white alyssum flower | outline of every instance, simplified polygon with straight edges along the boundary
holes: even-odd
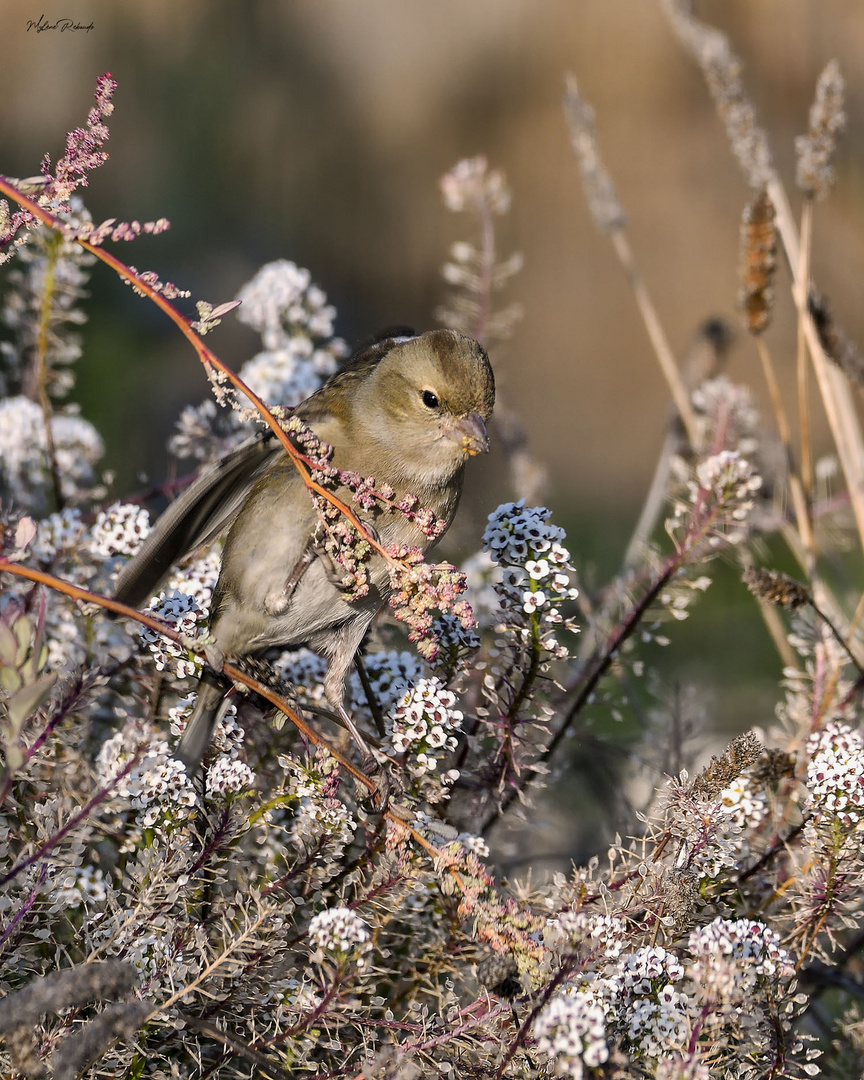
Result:
[[[564,530],[549,523],[551,511],[542,507],[527,507],[522,501],[502,504],[489,517],[483,540],[484,548],[495,567],[495,573],[483,571],[498,596],[499,616],[502,608],[508,618],[501,628],[528,637],[540,630],[542,647],[554,656],[565,657],[568,652],[565,646],[556,640],[554,629],[562,625],[573,631],[577,629],[561,615],[560,604],[577,598],[578,590],[570,586],[574,571],[569,552],[562,542],[566,537]]]
[[[411,754],[406,768],[416,777],[437,769],[440,754],[456,749],[457,741],[454,733],[461,728],[463,713],[455,708],[456,696],[437,678],[419,680],[413,687],[406,691],[389,716],[389,740],[395,752]]]
[[[741,1000],[755,989],[758,979],[770,982],[791,978],[794,973],[794,965],[787,951],[780,946],[778,934],[759,921],[746,919],[729,920],[717,917],[709,924],[692,931],[688,939],[688,947],[694,959],[687,972],[710,996],[727,1000]]]
[[[623,919],[614,915],[588,914],[582,911],[572,912],[566,911],[548,921],[548,929],[544,934],[551,941],[563,937],[570,946],[586,941],[591,949],[597,949],[606,957],[615,959],[621,955],[627,934],[627,925]]]
[[[37,534],[30,549],[35,558],[44,563],[48,563],[60,555],[73,554],[84,542],[87,528],[78,509],[67,507],[38,522]]]
[[[255,775],[248,765],[238,759],[223,754],[214,759],[207,768],[206,785],[208,795],[212,797],[239,793],[254,786],[255,780]]]
[[[242,305],[238,312],[238,319],[259,332],[262,336],[266,348],[274,348],[283,342],[285,335],[285,323],[298,325],[305,319],[305,294],[311,283],[311,273],[288,260],[281,259],[263,265],[252,279],[239,290],[237,297]]]
[[[107,509],[100,511],[91,532],[90,541],[91,550],[98,556],[107,559],[120,555],[131,556],[137,552],[149,531],[149,514],[145,508],[132,504],[123,504],[116,502]]]
[[[193,598],[201,613],[197,621],[202,624],[209,614],[213,593],[219,574],[221,562],[221,550],[216,546],[180,568],[176,568],[166,579],[161,592],[163,596],[175,592]]]
[[[860,732],[837,720],[831,720],[809,738],[807,743],[808,765],[805,783],[810,796],[809,803],[811,809],[821,817],[834,818],[846,827],[861,829],[864,810],[864,740]]]
[[[142,828],[151,828],[158,823],[178,823],[186,820],[197,802],[194,785],[183,764],[172,756],[168,743],[163,739],[156,739],[133,724],[128,724],[103,743],[97,758],[97,778],[102,787],[111,784],[121,774],[137,750],[140,756],[135,764],[116,786],[116,797],[127,801],[130,807],[136,811],[136,822]]]
[[[581,1080],[586,1070],[598,1067],[606,1061],[609,1053],[606,1038],[606,1005],[586,989],[571,989],[555,995],[541,1011],[535,1020],[533,1030],[539,1052],[544,1054],[555,1063],[555,1070],[558,1074]]]
[[[149,611],[173,625],[178,633],[191,637],[203,618],[203,613],[194,598],[186,594],[173,590],[167,594],[163,593],[151,603]],[[153,654],[157,669],[161,671],[172,665],[177,676],[181,678],[196,674],[201,662],[187,649],[161,635],[150,627],[142,626],[140,633],[141,638]]]
[[[104,873],[100,868],[88,864],[62,870],[57,875],[53,883],[55,891],[52,900],[55,908],[76,907],[82,905],[100,905],[107,897],[107,885]]]
[[[51,483],[47,451],[48,446],[44,416],[39,405],[23,395],[0,400],[0,485],[7,489],[12,500],[27,509],[37,509]],[[104,453],[104,443],[93,425],[79,416],[69,413],[57,413],[51,419],[51,431],[63,498],[74,499],[95,482],[94,468]]]
[[[719,799],[725,811],[733,824],[740,828],[757,828],[769,813],[768,797],[764,790],[756,787],[750,777],[742,776],[737,778],[719,793]]]
[[[364,921],[347,907],[334,907],[316,914],[312,919],[309,926],[309,938],[319,952],[335,954],[339,959],[351,958],[361,969],[366,963],[366,955],[371,951],[372,945],[367,927]]]

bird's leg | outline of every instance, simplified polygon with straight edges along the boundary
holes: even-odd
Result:
[[[284,585],[267,596],[264,602],[265,611],[270,615],[279,615],[285,612],[292,596],[307,569],[315,559],[318,554],[313,541],[310,540],[288,577]]]
[[[367,798],[375,811],[382,812],[388,808],[392,795],[402,795],[403,789],[397,778],[390,775],[386,768],[382,768],[380,764],[344,706],[340,704],[337,708],[340,719],[352,737],[361,755],[361,771],[374,782],[376,787],[374,792],[370,791]]]
[[[367,704],[372,714],[378,735],[382,740],[385,736],[385,724],[380,705],[375,695],[359,650],[354,659],[354,663],[366,698]]]

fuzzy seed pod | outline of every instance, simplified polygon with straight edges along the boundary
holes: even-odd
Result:
[[[752,567],[745,571],[741,579],[756,597],[769,603],[793,610],[811,602],[811,594],[805,586],[781,572],[762,568]]]
[[[761,334],[770,323],[774,299],[773,282],[776,266],[777,249],[774,206],[763,188],[747,206],[742,217],[741,232],[741,277],[739,291],[739,306],[749,331],[755,335]]]

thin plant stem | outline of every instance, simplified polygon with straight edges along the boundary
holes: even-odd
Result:
[[[618,227],[610,232],[613,246],[633,291],[636,302],[655,353],[692,447],[698,449],[700,440],[698,425],[690,397],[646,286],[636,267],[632,251],[623,229]]]
[[[815,541],[805,488],[801,477],[796,469],[791,441],[791,431],[778,383],[772,359],[762,334],[755,335],[756,348],[759,355],[771,399],[779,434],[786,458],[789,475],[789,485],[797,526],[804,546],[807,564],[806,569],[812,581],[815,576]]]
[[[800,245],[794,221],[783,184],[775,174],[767,182],[768,193],[775,208],[777,226],[794,280],[792,290],[807,347],[816,377],[826,414],[846,481],[860,541],[864,549],[864,439],[847,379],[827,358],[808,306],[806,284],[799,281]]]
[[[364,540],[391,566],[402,565],[406,570],[411,568],[387,551],[363,524],[351,508],[312,478],[310,461],[293,444],[284,430],[264,403],[240,378],[209,349],[187,319],[156,289],[120,260],[102,248],[79,237],[73,237],[79,245],[110,267],[121,277],[150,299],[173,321],[194,348],[205,369],[216,369],[241,393],[247,397],[279,440],[300,474],[306,487],[339,510],[350,522]],[[0,175],[0,191],[26,209],[45,224],[65,235],[66,229],[64,222],[23,194],[7,180]]]
[[[796,365],[798,395],[801,478],[808,504],[812,501],[813,483],[812,458],[812,443],[807,362],[807,350],[803,317],[799,306],[797,330]],[[802,210],[800,235],[801,239],[797,280],[805,290],[810,278],[810,257],[812,245],[813,211],[814,204],[812,196],[808,195],[805,199]],[[806,292],[804,302],[806,307]]]
[[[51,421],[53,412],[48,390],[47,352],[51,310],[61,238],[56,232],[48,238],[45,273],[43,284],[39,321],[32,375],[33,385],[30,390],[37,397],[43,416],[48,464],[56,510],[62,510],[64,503]]]

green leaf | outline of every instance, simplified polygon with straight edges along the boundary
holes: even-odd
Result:
[[[57,678],[56,673],[48,673],[29,685],[23,687],[11,695],[6,702],[10,722],[14,730],[20,730],[24,721],[36,711],[48,696]]]

